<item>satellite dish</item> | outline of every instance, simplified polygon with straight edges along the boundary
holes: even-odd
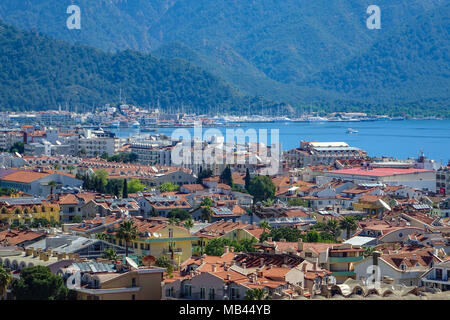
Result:
[[[127,257],[125,259],[128,265],[129,265],[134,268],[138,269],[138,266],[131,258]]]

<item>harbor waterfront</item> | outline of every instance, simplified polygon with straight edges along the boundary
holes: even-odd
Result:
[[[300,140],[313,141],[343,141],[367,151],[370,156],[390,156],[400,159],[417,156],[421,149],[428,158],[434,159],[446,163],[449,159],[448,152],[450,145],[450,120],[405,120],[401,121],[339,122],[288,122],[252,123],[239,123],[239,128],[243,130],[252,129],[258,130],[267,128],[270,142],[270,129],[278,129],[282,149],[286,150],[298,147]],[[123,138],[147,133],[131,128],[109,129]],[[177,127],[158,128],[157,133],[164,134],[170,136]],[[234,123],[224,127],[215,127],[225,135],[227,128],[234,128]],[[347,133],[350,126],[356,133]],[[192,135],[194,128],[186,128]],[[210,128],[204,126],[204,132]]]

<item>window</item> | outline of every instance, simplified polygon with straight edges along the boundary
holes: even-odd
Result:
[[[203,300],[206,298],[206,288],[200,288],[200,299]]]
[[[185,285],[184,288],[184,293],[185,297],[191,297],[191,285]]]
[[[169,238],[172,238],[173,236],[173,229],[171,228],[169,228]]]
[[[136,278],[132,278],[132,287],[136,287]]]
[[[442,276],[443,272],[442,274],[442,269],[436,269],[436,280],[442,280]]]
[[[209,300],[215,300],[215,290],[214,288],[210,288],[209,291]]]
[[[131,300],[135,300],[135,295],[134,294],[131,296]]]
[[[240,298],[240,293],[238,288],[231,288],[231,298],[232,300],[236,300]]]
[[[173,297],[173,287],[169,288],[167,288],[166,291],[166,297]]]

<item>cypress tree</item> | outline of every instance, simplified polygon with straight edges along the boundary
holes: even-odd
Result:
[[[122,196],[124,198],[128,198],[128,192],[127,181],[128,180],[124,179]]]
[[[245,189],[248,190],[249,188],[251,178],[250,175],[248,167],[246,170],[246,175],[244,181],[245,179]]]
[[[224,183],[230,186],[231,188],[233,185],[233,183],[231,170],[229,166],[227,166],[222,173],[220,177],[220,180]]]

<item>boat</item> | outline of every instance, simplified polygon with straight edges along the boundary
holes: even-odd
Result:
[[[308,122],[321,122],[328,121],[328,119],[324,117],[314,116],[309,116],[311,117],[307,117],[306,120]]]
[[[133,121],[131,125],[132,128],[139,128],[140,127],[140,123],[137,121]]]
[[[157,132],[157,128],[153,127],[144,127],[139,130],[142,132]]]
[[[118,128],[120,123],[118,120],[115,120],[111,122],[110,125],[111,128]]]
[[[347,133],[351,133],[350,134],[354,133],[358,133],[360,131],[350,128],[348,128],[347,131]]]

